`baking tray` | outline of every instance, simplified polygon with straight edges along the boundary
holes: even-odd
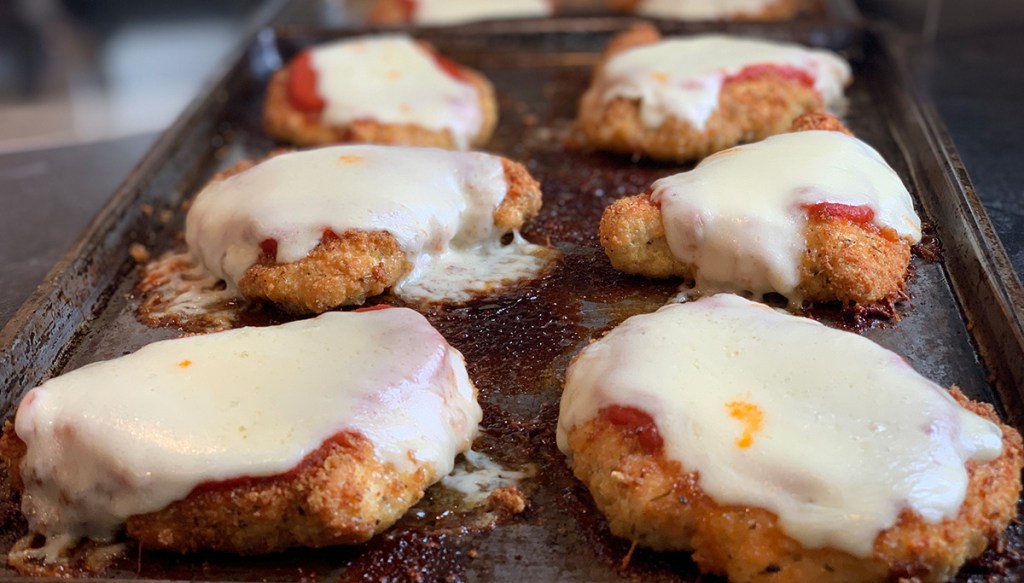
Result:
[[[545,207],[524,233],[531,240],[550,243],[564,253],[556,266],[540,280],[461,306],[427,308],[426,315],[465,356],[484,408],[484,435],[475,446],[511,468],[533,463],[539,474],[522,485],[531,502],[525,513],[490,528],[478,528],[436,503],[436,488],[391,531],[364,545],[242,558],[218,554],[130,553],[103,575],[110,579],[285,580],[533,580],[600,581],[634,578],[657,581],[694,581],[699,574],[686,553],[634,552],[627,564],[628,542],[612,537],[584,488],[573,479],[553,440],[561,382],[567,363],[581,347],[630,315],[653,311],[675,293],[678,282],[655,282],[615,273],[599,248],[595,231],[602,209],[615,198],[643,191],[655,179],[687,167],[645,163],[563,147],[580,97],[606,39],[634,21],[627,18],[562,19],[544,23],[493,23],[454,35],[442,30],[418,34],[453,59],[482,70],[496,84],[502,121],[488,149],[522,161],[543,184]],[[959,384],[970,397],[991,402],[1018,428],[1024,420],[1022,290],[935,112],[912,99],[885,45],[873,31],[832,26],[733,24],[714,29],[842,48],[856,68],[848,123],[894,166],[916,198],[934,241],[913,258],[908,301],[896,322],[868,323],[861,332],[906,357],[918,370],[943,385]],[[135,169],[83,236],[0,335],[0,403],[6,419],[24,391],[48,377],[97,360],[119,356],[155,340],[180,335],[176,329],[148,329],[135,319],[137,272],[128,252],[130,243],[141,243],[156,254],[180,246],[181,204],[215,172],[243,158],[257,158],[279,145],[260,132],[261,95],[269,74],[302,47],[348,33],[296,27],[261,30],[236,62],[192,104]],[[1021,526],[1015,522],[1002,546],[964,569],[960,580],[1017,580],[1024,572],[1019,554],[1024,545]],[[14,495],[0,485],[0,550],[5,550],[25,529]],[[677,24],[666,32],[708,31],[708,26]],[[817,314],[834,323],[844,321],[826,310]],[[16,579],[14,572],[0,570],[0,579]],[[267,311],[264,323],[281,318]]]

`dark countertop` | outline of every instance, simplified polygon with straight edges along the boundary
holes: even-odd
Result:
[[[1024,278],[1024,111],[1024,26],[1018,25],[943,38],[931,48],[919,49],[910,55],[911,72],[926,97],[932,100],[949,129],[979,195],[1019,277]]]
[[[913,49],[908,55],[909,72],[925,99],[932,100],[949,128],[969,172],[1019,276],[1024,276],[1024,116],[1019,111],[1024,99],[1024,68],[1020,64],[1024,49],[1024,32],[1017,26],[943,38],[935,47]],[[78,236],[153,141],[154,133],[106,142],[0,155],[0,325],[4,325]]]

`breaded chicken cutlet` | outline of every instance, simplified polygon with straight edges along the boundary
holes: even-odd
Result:
[[[739,143],[756,141],[787,130],[795,118],[804,113],[842,105],[844,86],[850,82],[849,65],[833,53],[796,46],[718,35],[663,39],[656,28],[645,24],[636,26],[612,39],[594,73],[594,80],[580,101],[578,125],[588,144],[597,149],[667,161],[684,161],[701,158]]]
[[[441,56],[429,45],[397,34],[344,40],[312,48],[302,52],[272,76],[267,90],[263,116],[265,131],[274,137],[301,146],[311,146],[350,142],[441,147],[451,149],[464,149],[483,145],[490,139],[497,122],[497,108],[493,88],[488,80],[478,72],[458,65]]]
[[[552,16],[555,11],[554,0],[374,0],[368,12],[367,20],[370,25],[400,25],[405,24],[428,25],[453,25],[485,20]]]
[[[419,313],[401,308],[332,314],[270,328],[249,328],[154,343],[129,356],[84,367],[51,380],[28,393],[0,443],[32,532],[47,537],[47,544],[72,546],[82,538],[109,541],[121,527],[143,547],[183,552],[211,550],[248,554],[276,551],[296,546],[315,547],[363,542],[389,527],[423,496],[424,489],[452,471],[455,455],[469,448],[482,415],[462,358]]]
[[[497,156],[420,148],[372,146],[339,146],[331,148],[284,154],[216,179],[199,194],[186,219],[186,239],[194,261],[253,301],[268,301],[293,313],[319,313],[338,306],[362,304],[368,298],[402,286],[426,286],[434,295],[445,296],[444,286],[496,283],[529,276],[543,265],[535,247],[521,242],[501,247],[501,237],[522,227],[541,207],[540,187],[522,165]],[[458,271],[435,272],[461,259],[472,260],[477,270],[460,276]]]
[[[806,2],[802,0],[607,0],[608,7],[615,11],[635,14],[648,17],[685,20],[712,20],[769,21],[790,20],[804,10]]]
[[[613,534],[656,550],[690,550],[701,571],[727,576],[731,582],[944,581],[953,578],[961,566],[999,538],[1015,515],[1024,456],[1019,432],[999,421],[991,406],[970,401],[954,387],[949,394],[913,372],[901,359],[855,334],[829,329],[812,321],[780,313],[735,296],[720,295],[687,304],[672,304],[653,314],[634,317],[583,351],[568,369],[559,424],[559,442],[576,476],[587,486]]]
[[[797,119],[793,127],[807,132],[808,143],[798,143],[803,136],[795,133],[728,150],[705,160],[692,171],[659,181],[650,192],[617,200],[605,210],[600,225],[600,241],[613,266],[622,272],[658,278],[678,277],[697,281],[697,289],[781,293],[797,305],[802,301],[867,305],[900,299],[903,293],[912,244],[920,240],[920,224],[907,191],[898,178],[874,150],[852,137],[838,120],[824,114],[808,114]],[[687,200],[697,197],[697,188],[687,185],[696,181],[710,189],[705,200]],[[681,211],[670,209],[672,196],[688,201]],[[760,159],[746,166],[743,159],[757,148]],[[686,184],[673,185],[665,181],[687,176]],[[782,231],[790,234],[783,241],[778,236]],[[864,191],[869,183],[876,194]],[[678,232],[667,233],[666,223]]]

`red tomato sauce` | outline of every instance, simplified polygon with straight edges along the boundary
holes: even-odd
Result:
[[[312,64],[312,57],[311,52],[307,50],[299,54],[290,64],[287,88],[287,93],[289,100],[295,108],[308,113],[318,113],[322,111],[326,104],[322,97],[317,93],[317,73]]]
[[[242,488],[249,488],[293,479],[304,470],[310,467],[321,464],[330,452],[333,445],[338,444],[343,446],[357,441],[359,434],[351,431],[344,431],[336,434],[327,440],[317,449],[308,454],[293,468],[286,472],[270,476],[243,476],[220,481],[212,481],[200,483],[188,495],[211,492]]]
[[[788,80],[795,81],[808,87],[812,87],[816,84],[813,76],[804,70],[792,66],[772,64],[757,64],[746,67],[737,73],[725,79],[726,82],[733,81],[746,81],[753,80],[768,74],[774,74]]]
[[[624,427],[636,436],[642,448],[649,453],[657,453],[663,447],[663,440],[653,419],[649,414],[636,408],[617,405],[610,405],[599,410],[599,414],[614,425]]]
[[[822,202],[818,203],[803,205],[807,210],[810,217],[824,219],[843,218],[862,225],[868,225],[872,223],[875,215],[874,211],[869,205],[849,205],[840,203]]]

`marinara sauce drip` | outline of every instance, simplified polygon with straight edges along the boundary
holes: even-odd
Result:
[[[874,210],[868,205],[849,205],[840,203],[822,202],[803,206],[807,209],[809,217],[823,219],[831,219],[840,218],[849,220],[862,225],[867,225],[872,224],[875,214]]]
[[[261,250],[261,254],[260,261],[268,263],[272,263],[276,261],[278,246],[277,240],[272,238],[267,238],[260,242],[259,246]]]
[[[885,227],[879,227],[873,223],[875,212],[869,205],[850,205],[839,203],[821,202],[819,203],[802,205],[807,211],[809,217],[821,220],[836,219],[844,219],[857,224],[863,228],[878,233],[889,241],[896,241],[900,238],[893,228]]]
[[[289,100],[295,108],[308,113],[320,113],[327,104],[317,91],[317,73],[312,64],[312,53],[307,50],[299,54],[289,65],[287,92]]]
[[[633,407],[614,405],[610,405],[599,410],[599,414],[614,425],[624,427],[636,436],[641,447],[649,453],[655,453],[661,450],[663,444],[663,440],[652,417],[645,412]]]
[[[734,81],[746,81],[753,80],[766,75],[771,74],[811,87],[815,86],[815,78],[805,70],[793,66],[773,64],[757,64],[748,66],[737,73],[726,78],[725,82]]]

